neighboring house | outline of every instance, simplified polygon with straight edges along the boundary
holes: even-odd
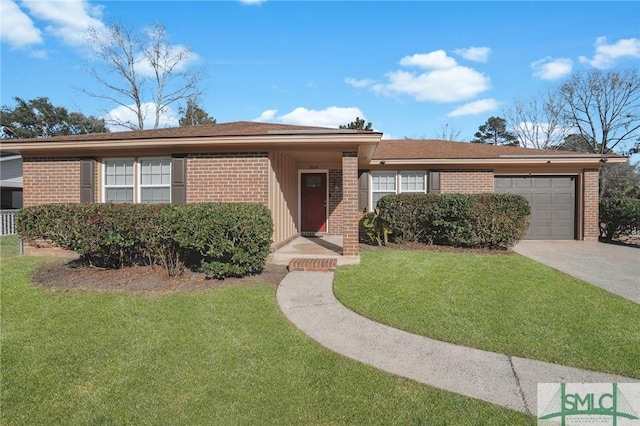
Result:
[[[22,208],[23,199],[22,190],[23,185],[22,170],[22,159],[20,155],[12,152],[3,152],[0,152],[0,209],[18,209]],[[4,143],[2,147],[4,150]]]
[[[372,209],[382,195],[395,192],[448,193],[515,192],[526,196],[533,205],[532,224],[528,238],[596,240],[598,236],[598,168],[606,162],[626,162],[624,157],[549,150],[540,150],[432,140],[381,140],[382,133],[251,122],[235,122],[214,125],[9,141],[3,142],[3,149],[21,153],[24,163],[24,206],[62,202],[156,202],[186,203],[205,202],[258,202],[270,207],[274,221],[273,246],[281,246],[299,235],[337,234],[343,236],[343,256],[358,255],[358,224],[363,208]]]

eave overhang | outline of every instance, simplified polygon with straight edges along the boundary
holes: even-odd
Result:
[[[575,156],[553,155],[546,156],[534,155],[530,156],[520,155],[516,156],[510,155],[506,155],[495,158],[450,158],[428,159],[388,159],[376,158],[369,163],[372,165],[419,165],[442,166],[450,165],[454,166],[467,165],[483,165],[490,166],[536,164],[565,164],[570,165],[583,164],[587,164],[596,166],[600,165],[616,163],[626,163],[627,157],[606,157],[589,155],[587,156]]]

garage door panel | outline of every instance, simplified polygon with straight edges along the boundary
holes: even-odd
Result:
[[[572,206],[574,202],[574,197],[572,194],[564,193],[555,193],[557,194],[553,194],[553,199],[552,203],[559,206],[561,205],[568,206]]]
[[[531,189],[532,187],[532,183],[530,179],[524,178],[513,178],[512,183],[512,187],[516,189]]]
[[[573,225],[554,225],[552,230],[552,234],[556,236],[556,239],[573,239],[574,237],[574,229]]]
[[[534,203],[537,205],[552,205],[553,203],[553,194],[547,193],[535,193],[532,197],[532,203]]]
[[[552,234],[552,229],[551,225],[536,225],[532,224],[527,236],[524,237],[527,239],[548,239],[543,236],[547,235]]]
[[[531,186],[537,189],[548,189],[546,190],[552,189],[553,183],[552,178],[542,177],[544,178],[529,178],[532,182]]]
[[[521,195],[530,201],[531,207],[530,227],[525,237],[527,239],[573,239],[575,235],[575,178],[564,176],[522,176],[518,177],[495,177],[495,192],[512,193]]]
[[[504,190],[510,189],[513,189],[513,180],[511,179],[496,179],[495,182],[495,192],[508,192]]]
[[[569,209],[559,209],[554,212],[553,219],[555,221],[560,221],[573,222],[573,211]]]

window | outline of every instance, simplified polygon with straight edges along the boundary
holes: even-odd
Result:
[[[104,202],[127,203],[133,203],[134,199],[134,159],[115,159],[104,161]]]
[[[169,203],[171,199],[171,160],[167,158],[146,158],[142,159],[107,159],[103,161],[104,175],[104,185],[103,198],[104,202],[127,203],[139,202],[144,203]]]
[[[371,176],[372,182],[372,205],[375,210],[378,201],[382,196],[396,193],[396,172],[372,172]]]
[[[427,175],[425,171],[392,171],[388,172],[371,172],[371,198],[373,209],[375,209],[380,198],[385,195],[405,192],[422,193],[427,193]]]
[[[170,203],[171,181],[171,168],[170,159],[144,159],[140,160],[140,203]]]
[[[422,171],[401,171],[400,174],[401,185],[400,186],[400,192],[413,192],[426,193],[426,172]]]

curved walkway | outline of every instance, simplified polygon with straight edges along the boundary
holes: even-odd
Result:
[[[277,300],[281,310],[301,331],[324,346],[338,353],[370,365],[387,372],[442,389],[486,401],[525,413],[536,415],[537,383],[568,383],[587,382],[602,383],[639,382],[634,379],[568,367],[460,346],[408,333],[370,320],[346,308],[335,298],[332,287],[334,274],[330,272],[290,272],[279,285],[277,292]]]

